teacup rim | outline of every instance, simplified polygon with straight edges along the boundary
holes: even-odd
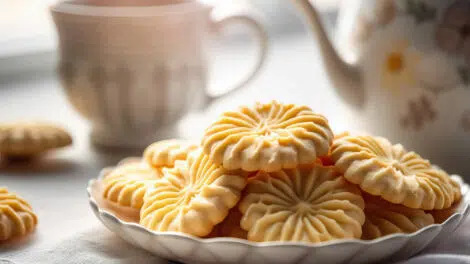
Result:
[[[54,4],[49,7],[50,12],[55,13],[67,14],[74,15],[91,16],[114,17],[129,17],[152,16],[160,16],[170,14],[183,14],[195,12],[207,11],[212,9],[212,6],[201,2],[195,1],[165,5],[135,6],[105,6],[89,5],[77,3],[73,3],[73,0],[69,0],[65,1],[60,1]]]

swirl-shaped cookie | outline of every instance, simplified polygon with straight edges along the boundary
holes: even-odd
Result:
[[[362,239],[369,240],[396,233],[412,233],[435,222],[432,215],[420,209],[414,209],[399,205],[390,203],[378,197],[374,197],[369,195],[365,195],[364,198],[366,204],[364,211],[366,216],[366,220],[363,227]]]
[[[119,206],[132,208],[138,210],[142,207],[144,195],[149,185],[150,185],[156,180],[161,178],[161,171],[154,169],[144,162],[135,162],[131,163],[125,164],[119,166],[103,178],[103,196],[107,201]]]
[[[333,134],[325,117],[314,113],[306,106],[299,106],[291,104],[281,104],[274,101],[267,104],[256,104],[255,108],[240,107],[238,111],[226,112],[214,123],[206,129],[202,144],[204,151],[216,163],[228,169],[242,169],[246,171],[254,171],[261,170],[270,172],[279,170],[283,168],[294,168],[300,164],[306,164],[314,162],[320,156],[327,154],[333,138]]]
[[[301,167],[294,169],[286,169],[272,173],[260,172],[254,178],[250,178],[247,186],[244,192],[245,196],[240,203],[239,208],[243,215],[241,222],[241,227],[248,232],[248,239],[256,242],[271,241],[287,241],[320,242],[336,239],[351,238],[360,238],[362,233],[362,225],[365,219],[364,212],[364,202],[359,189],[345,180],[342,176],[338,176],[332,168],[316,164],[313,166]]]
[[[174,168],[163,170],[163,178],[153,184],[152,188],[148,191],[144,199],[144,204],[141,210],[141,224],[149,229],[156,231],[168,231],[181,232],[201,237],[207,236],[215,226],[223,221],[230,209],[236,205],[240,198],[241,192],[246,184],[246,178],[243,173],[231,172],[213,163],[211,159],[200,151],[187,161],[177,161]]]
[[[441,224],[447,220],[450,217],[457,212],[464,202],[464,199],[461,197],[456,197],[455,201],[452,205],[451,207],[445,209],[428,211],[434,218],[435,223]],[[459,183],[453,179],[451,177],[452,183],[458,187]]]
[[[331,153],[329,151],[328,155],[323,156],[319,157],[317,161],[321,163],[324,166],[334,166],[334,162],[335,163],[330,156]],[[348,131],[337,134],[334,135],[333,142],[338,139],[343,137],[351,135],[350,134],[351,133],[347,132]]]
[[[330,156],[335,162],[335,166],[344,176],[348,181],[359,185],[362,190],[373,195],[380,196],[391,203],[400,204],[413,208],[428,210],[448,208],[454,201],[460,197],[460,187],[452,181],[447,173],[430,164],[428,160],[423,159],[416,152],[409,152],[400,144],[392,145],[386,138],[367,136],[346,136],[334,141]]]
[[[192,143],[189,141],[181,139],[170,139],[156,142],[147,147],[143,154],[144,158],[151,166],[156,168],[167,167],[173,167],[176,160],[186,160],[189,153],[197,149],[198,147],[197,145]]]
[[[42,152],[53,149],[64,147],[72,144],[72,138],[64,129],[52,124],[36,122],[19,122],[17,123],[8,123],[0,125],[0,153],[10,158],[27,157],[33,156]]]
[[[38,221],[36,216],[28,202],[14,194],[9,192],[6,188],[0,188],[0,241],[5,241],[10,239],[19,237],[24,236],[34,231]]]

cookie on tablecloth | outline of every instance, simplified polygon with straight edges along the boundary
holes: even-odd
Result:
[[[259,242],[270,241],[290,241],[313,242],[313,243],[345,238],[360,238],[362,233],[362,225],[365,219],[364,212],[364,201],[358,188],[345,180],[342,176],[338,176],[331,167],[324,167],[318,164],[311,165],[294,169],[286,169],[271,173],[260,172],[254,177],[249,179],[247,186],[244,191],[244,196],[240,203],[239,208],[243,215],[241,222],[241,227],[248,232],[248,240]]]
[[[56,125],[42,122],[19,122],[15,123],[10,123],[0,124],[0,154],[8,158],[26,158],[34,156],[46,151],[64,147],[72,144],[72,139],[68,132]]]
[[[0,187],[0,242],[15,238],[21,237],[31,233],[35,230],[38,220],[29,203],[25,200],[7,190],[6,188]]]
[[[365,211],[366,220],[363,226],[363,230],[362,239],[368,240],[377,238],[396,233],[412,233],[418,230],[434,223],[434,219],[432,215],[420,209],[407,208],[406,206],[390,203],[378,197],[364,194],[363,196],[365,201]]]
[[[275,101],[266,104],[257,103],[254,107],[240,107],[237,111],[225,112],[211,125],[206,129],[202,143],[203,150],[215,163],[220,164],[227,169],[242,169],[246,171],[275,171],[285,168],[294,168],[301,164],[308,164],[313,162],[320,156],[326,155],[332,142],[333,135],[326,118],[313,112],[309,107],[290,104],[282,104]]]
[[[367,136],[345,136],[334,141],[330,156],[334,160],[336,169],[340,171],[348,181],[359,185],[362,190],[370,194],[379,196],[392,203],[404,205],[408,207],[427,210],[449,208],[460,196],[460,187],[452,181],[446,172],[431,165],[429,161],[424,159],[414,152],[409,152],[400,144],[392,145],[386,138]]]
[[[174,168],[163,169],[163,178],[155,182],[146,194],[140,217],[140,224],[151,230],[158,231],[168,231],[181,232],[201,237],[207,236],[215,226],[223,221],[231,209],[238,203],[242,191],[246,184],[246,177],[244,172],[228,171],[222,167],[213,163],[211,159],[201,151],[196,152],[193,159],[185,161],[176,161]]]
[[[143,156],[147,163],[156,168],[169,167],[173,167],[176,160],[185,160],[191,151],[195,151],[198,147],[197,145],[187,140],[179,139],[170,139],[156,142],[147,147],[145,151]]]

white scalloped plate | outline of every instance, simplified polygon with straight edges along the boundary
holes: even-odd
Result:
[[[395,234],[369,241],[365,241],[353,239],[332,241],[318,244],[274,242],[257,243],[233,238],[213,238],[203,239],[175,232],[155,232],[147,229],[134,222],[128,222],[117,217],[115,212],[103,205],[99,195],[100,179],[113,168],[106,168],[101,171],[99,178],[90,181],[87,189],[91,207],[98,218],[107,228],[131,244],[144,249],[160,257],[170,260],[191,263],[366,263],[388,261],[397,261],[409,258],[419,253],[425,248],[438,243],[452,234],[460,225],[470,212],[470,199],[469,186],[458,176],[452,176],[461,184],[463,197],[454,214],[441,224],[434,224],[411,234]],[[123,160],[120,164],[135,161],[136,157]]]

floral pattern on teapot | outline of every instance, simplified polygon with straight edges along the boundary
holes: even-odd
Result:
[[[417,89],[416,96],[408,99],[406,110],[399,121],[399,125],[403,128],[418,131],[426,128],[426,125],[435,122],[439,114],[436,105],[444,94],[459,90],[467,90],[470,98],[470,1],[462,0],[454,0],[451,4],[447,1],[404,0],[380,0],[376,1],[363,1],[363,4],[372,5],[362,9],[356,19],[354,30],[350,36],[349,40],[352,50],[362,50],[378,56],[381,60],[379,66],[380,88],[390,90],[391,94],[399,95],[402,90]],[[460,129],[470,133],[470,105],[461,114]],[[368,49],[364,47],[380,47],[380,51]],[[360,56],[363,63],[368,60],[368,56]]]

